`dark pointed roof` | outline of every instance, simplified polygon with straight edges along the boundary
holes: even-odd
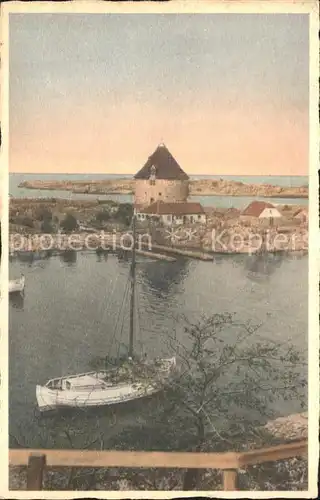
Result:
[[[151,156],[150,156],[145,164],[138,172],[134,177],[136,179],[149,179],[151,174],[151,168],[153,165],[156,169],[155,175],[157,179],[178,180],[188,180],[189,176],[184,172],[175,159],[164,144],[160,144]]]

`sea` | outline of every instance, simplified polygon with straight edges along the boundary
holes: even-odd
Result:
[[[50,378],[90,370],[92,358],[99,355],[125,353],[128,342],[128,310],[124,298],[130,263],[119,259],[116,255],[101,257],[87,251],[41,259],[12,259],[9,267],[10,279],[18,278],[23,273],[26,279],[25,296],[9,297],[9,440],[11,448],[84,448],[97,437],[97,442],[90,447],[130,447],[128,432],[142,436],[140,446],[150,426],[150,415],[157,410],[157,398],[146,399],[114,408],[46,417],[39,415],[36,406],[36,385],[45,383]],[[172,355],[172,347],[168,339],[173,332],[183,346],[186,342],[185,324],[215,313],[234,312],[240,323],[250,321],[260,325],[252,340],[295,346],[307,363],[308,306],[308,256],[284,256],[265,262],[255,261],[256,256],[234,255],[230,256],[216,255],[212,263],[179,257],[175,262],[160,261],[139,257],[137,264],[137,334],[135,340],[135,347],[149,356]],[[63,191],[42,191],[21,189],[17,186],[24,180],[42,179],[63,180],[85,180],[126,177],[124,175],[10,174],[10,194],[15,197],[74,197],[87,199],[90,195],[76,195]],[[211,179],[225,178],[250,183],[266,183],[284,186],[308,185],[308,177],[210,176]],[[245,197],[216,197],[193,197],[207,206],[242,207],[253,199]],[[271,405],[276,417],[301,411],[299,400],[290,399],[286,401],[275,400]],[[120,201],[131,201],[131,196],[109,196]],[[278,203],[306,203],[308,200],[282,200]],[[160,442],[158,449],[163,449],[165,442]],[[226,335],[232,342],[231,333],[227,331]],[[303,396],[307,401],[307,389]]]
[[[152,411],[156,411],[157,398],[142,400],[115,408],[48,417],[39,415],[36,406],[36,384],[44,384],[51,378],[90,370],[90,363],[95,356],[124,354],[128,343],[129,306],[124,299],[130,262],[119,260],[117,256],[99,257],[94,253],[77,252],[73,254],[32,261],[15,259],[10,262],[10,278],[18,278],[22,272],[27,280],[24,297],[9,297],[9,414],[11,447],[52,448],[70,448],[70,434],[73,447],[83,448],[96,435],[103,435],[104,447],[115,446],[130,447],[127,432],[148,432]],[[232,312],[240,324],[247,321],[261,325],[251,340],[267,343],[280,342],[283,346],[294,345],[307,363],[308,303],[308,256],[284,256],[262,263],[253,256],[236,255],[230,256],[217,255],[212,263],[179,257],[175,262],[160,261],[139,257],[137,263],[136,329],[135,348],[139,353],[146,353],[150,357],[175,354],[170,338],[174,333],[181,345],[187,345],[185,327],[188,322],[197,322],[202,315],[207,317],[217,312]],[[301,411],[299,400],[290,399],[271,403],[276,417]],[[225,336],[232,341],[233,332],[226,330]]]
[[[9,191],[11,196],[15,197],[38,198],[46,198],[51,197],[69,199],[111,199],[121,202],[133,202],[132,195],[104,195],[73,193],[68,191],[54,190],[56,191],[40,190],[32,190],[18,187],[22,181],[43,180],[51,180],[55,181],[68,180],[91,181],[107,179],[132,178],[132,174],[54,174],[47,173],[45,174],[29,173],[25,174],[15,173],[11,173],[9,177]],[[190,179],[210,179],[215,180],[222,179],[238,181],[249,184],[269,184],[278,186],[289,187],[308,186],[308,176],[237,176],[215,175],[210,176],[200,175],[191,175]],[[239,197],[227,196],[193,196],[191,200],[200,202],[204,206],[214,206],[218,208],[244,208],[255,198],[246,196]],[[308,199],[276,198],[262,198],[266,201],[269,201],[274,204],[295,204],[304,205],[308,204]]]

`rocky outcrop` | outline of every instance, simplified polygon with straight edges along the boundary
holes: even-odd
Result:
[[[133,181],[130,179],[120,179],[112,180],[93,181],[90,182],[86,181],[70,181],[62,180],[64,181],[50,180],[46,181],[42,180],[24,181],[19,184],[20,188],[43,190],[59,190],[70,191],[75,193],[94,194],[131,194],[133,191]]]
[[[294,187],[288,187],[276,186],[269,184],[245,184],[245,183],[221,179],[218,180],[205,179],[201,180],[194,180],[190,182],[190,196],[254,196],[267,197],[290,198],[308,198],[308,186]],[[132,194],[134,191],[134,179],[107,179],[109,180],[91,181],[54,181],[50,180],[46,181],[41,180],[27,181],[20,183],[19,187],[28,189],[47,190],[62,190],[86,194]]]
[[[308,439],[308,415],[306,411],[302,413],[294,414],[284,417],[280,417],[270,421],[265,425],[265,429],[271,434],[275,437],[295,441],[293,440]]]

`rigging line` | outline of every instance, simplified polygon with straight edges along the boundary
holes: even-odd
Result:
[[[118,344],[117,354],[117,358],[119,361],[120,354],[120,350],[122,342],[121,341],[123,336],[124,320],[124,315],[122,315],[122,322],[120,332],[120,338]]]
[[[124,326],[125,319],[125,315],[123,313],[122,318],[120,333],[120,339],[122,339]],[[127,286],[125,296],[128,294],[129,288],[131,291],[131,273],[127,281]],[[120,341],[118,344],[117,357],[119,358],[121,343]],[[134,290],[135,295],[136,297],[136,290]]]
[[[113,287],[111,292],[109,295],[109,299],[103,310],[103,313],[102,320],[105,316],[106,310],[108,310],[110,308],[111,302],[112,297],[115,291],[115,289],[119,279],[120,273],[118,273],[117,272],[116,277],[114,280]]]
[[[118,315],[116,324],[115,333],[117,333],[119,329],[119,327],[122,323],[124,320],[125,313],[124,312],[124,308],[126,301],[127,303],[130,287],[130,282],[129,278],[128,278],[122,301],[121,307],[120,307]]]
[[[116,286],[118,282],[120,274],[118,273],[115,278],[114,280],[113,287],[110,294],[109,295],[109,299],[107,305],[103,309],[101,320],[102,324],[103,323],[106,313],[106,311],[110,308],[111,300],[112,297],[115,291]],[[83,339],[81,343],[80,341],[79,347],[80,346],[85,342],[85,339]],[[68,371],[73,361],[71,361],[70,362],[67,369]],[[111,348],[113,340],[113,338],[110,347]]]
[[[127,282],[121,305],[119,309],[117,318],[115,326],[113,335],[111,341],[109,349],[110,351],[113,344],[115,337],[117,333],[117,329],[118,327],[122,309],[123,309],[124,304],[126,297],[128,293],[129,287],[129,280],[127,280]]]
[[[125,314],[122,314],[121,319],[122,319],[120,333],[120,338],[118,344],[117,357],[119,358],[121,342],[123,335],[124,324],[125,318]],[[129,286],[127,286],[126,291],[125,297],[126,296],[128,295]]]
[[[140,307],[140,298],[138,293],[136,293],[137,301],[137,315],[136,313],[138,327],[139,337],[139,341],[141,353],[143,356],[144,352],[142,339],[141,326]]]

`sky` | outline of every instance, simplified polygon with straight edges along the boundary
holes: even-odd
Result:
[[[10,83],[10,140],[9,159],[11,172],[72,173],[136,173],[159,144],[164,142],[184,170],[189,174],[272,175],[306,175],[308,171],[309,75],[308,16],[296,14],[69,14],[10,14]]]

